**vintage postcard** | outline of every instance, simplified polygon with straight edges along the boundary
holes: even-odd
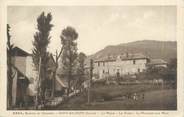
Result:
[[[1,95],[0,101],[2,105],[0,108],[0,116],[4,117],[15,116],[127,116],[136,117],[134,116],[155,117],[184,117],[184,105],[183,101],[184,91],[183,69],[184,63],[183,57],[184,43],[183,37],[184,27],[184,8],[183,1],[167,0],[159,0],[153,1],[149,0],[125,1],[86,1],[82,0],[78,1],[70,0],[72,1],[20,1],[2,1],[1,8],[1,47],[1,79],[0,83]]]

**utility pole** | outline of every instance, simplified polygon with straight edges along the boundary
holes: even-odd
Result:
[[[91,91],[91,86],[93,74],[93,61],[94,60],[90,59],[90,76],[88,90],[88,104],[90,104],[90,100],[91,94],[90,95]]]

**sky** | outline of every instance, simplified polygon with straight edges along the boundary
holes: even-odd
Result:
[[[37,24],[36,20],[39,15],[43,12],[47,13],[51,12],[53,18],[51,23],[54,25],[50,33],[51,41],[49,45],[48,50],[53,53],[61,48],[61,42],[60,37],[62,30],[68,26],[71,26],[75,28],[79,35],[77,40],[78,46],[78,52],[83,52],[88,55],[93,54],[109,45],[114,45],[136,41],[141,40],[148,40],[171,41],[176,41],[176,6],[9,6],[7,10],[7,22],[11,27],[12,42],[17,46],[31,53],[33,47],[32,42],[34,38],[34,35],[37,30]]]

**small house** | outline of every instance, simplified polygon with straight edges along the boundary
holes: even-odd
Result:
[[[166,68],[167,66],[167,62],[161,59],[151,59],[149,63],[146,65],[149,67],[161,67]]]
[[[13,76],[12,93],[12,102],[13,106],[24,106],[26,102],[25,99],[26,96],[30,94],[27,94],[27,90],[29,86],[30,83],[34,83],[35,79],[36,81],[37,73],[33,65],[32,59],[32,55],[18,47],[14,47],[12,50],[12,55],[11,53],[12,59],[11,63],[12,65],[12,70],[14,75]],[[30,82],[30,79],[33,79],[33,82]],[[29,89],[34,91],[35,89],[33,88],[34,89]]]

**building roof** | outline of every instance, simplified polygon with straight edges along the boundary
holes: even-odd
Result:
[[[98,62],[100,62],[107,61],[105,62],[110,61],[108,62],[112,61],[116,61],[116,58],[118,57],[112,56],[104,56],[106,57],[99,58],[93,61]]]
[[[142,59],[146,59],[150,58],[140,53],[131,54],[129,53],[125,53],[120,55],[114,56],[108,56],[100,58],[95,60],[95,62],[107,62],[110,61],[108,62],[113,61],[119,60],[118,59],[123,61],[124,60],[129,60]]]
[[[12,69],[16,70],[19,75],[20,76],[22,76],[29,84],[29,78],[16,67],[16,66],[12,64]],[[19,78],[20,78],[20,77],[19,76]]]
[[[162,59],[151,59],[149,64],[148,62],[148,65],[160,65],[167,64],[167,62]]]
[[[125,60],[136,59],[147,59],[148,57],[140,53],[135,53],[135,54],[121,55],[121,60]]]
[[[12,56],[31,56],[31,54],[16,46],[12,49]]]

